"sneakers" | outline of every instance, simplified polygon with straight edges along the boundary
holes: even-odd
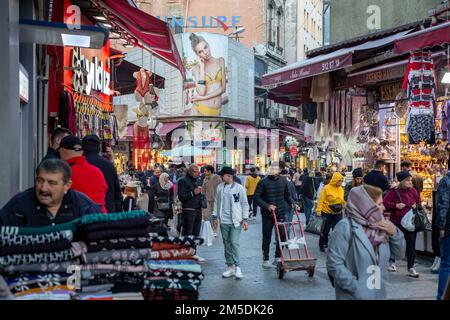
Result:
[[[414,268],[410,268],[409,270],[408,268],[407,276],[415,278],[419,278],[419,274]]]
[[[207,260],[197,255],[194,255],[193,258],[195,259],[200,263],[204,262]]]
[[[235,270],[234,266],[228,266],[227,269],[222,275],[223,278],[227,278],[231,277],[235,275]],[[242,277],[242,272],[241,275]]]
[[[435,259],[433,265],[431,267],[431,272],[434,273],[438,273],[440,268],[441,260],[441,258],[439,257],[435,257]]]
[[[391,263],[389,267],[388,266],[388,271],[391,272],[397,272],[396,264],[395,263]]]
[[[265,260],[262,265],[262,268],[265,269],[270,269],[271,267],[269,260]]]
[[[243,278],[243,275],[240,267],[236,267],[235,270],[235,277],[238,281],[239,280]]]

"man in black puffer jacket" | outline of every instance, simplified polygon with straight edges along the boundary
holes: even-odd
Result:
[[[120,212],[123,211],[122,204],[123,206],[123,200],[119,180],[116,169],[113,163],[100,155],[101,141],[97,135],[88,135],[82,139],[83,148],[87,161],[92,165],[100,169],[104,176],[108,187],[105,199],[105,206],[108,213]]]
[[[258,184],[254,196],[254,200],[261,209],[262,218],[263,234],[262,248],[263,252],[263,268],[267,269],[270,268],[269,255],[270,244],[272,236],[272,232],[275,222],[271,211],[275,209],[277,220],[284,223],[286,214],[288,212],[289,206],[296,206],[291,198],[287,180],[283,178],[280,178],[280,169],[277,167],[271,167],[268,176],[261,180]],[[277,243],[275,255],[275,262],[278,262],[281,253]],[[284,232],[280,232],[281,240],[284,241],[285,237]]]
[[[189,235],[199,236],[201,227],[202,218],[201,203],[202,191],[201,182],[199,178],[199,168],[195,165],[191,165],[188,170],[187,175],[179,180],[177,185],[178,197],[182,205],[182,235],[185,236],[191,236]]]

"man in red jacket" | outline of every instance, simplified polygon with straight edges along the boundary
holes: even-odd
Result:
[[[105,205],[105,199],[108,187],[103,174],[98,168],[90,164],[83,155],[82,142],[78,137],[71,135],[62,138],[58,151],[61,159],[67,162],[71,166],[72,172],[72,181],[73,181],[71,189],[84,193],[87,196],[94,202],[102,206],[102,213],[107,213]]]

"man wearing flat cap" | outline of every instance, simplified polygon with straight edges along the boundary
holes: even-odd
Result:
[[[103,174],[98,168],[88,163],[87,159],[83,155],[82,141],[78,137],[71,135],[62,138],[58,151],[61,159],[67,162],[71,166],[72,174],[72,184],[71,189],[76,190],[83,193],[87,196],[94,202],[100,205],[103,213],[107,213],[105,205],[105,200],[108,187]]]

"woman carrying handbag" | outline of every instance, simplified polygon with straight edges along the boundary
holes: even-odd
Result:
[[[159,218],[163,218],[165,226],[167,226],[170,219],[173,219],[173,205],[174,201],[173,184],[169,179],[169,175],[166,173],[162,173],[159,178],[159,182],[152,186],[149,192],[149,200],[148,211],[154,215]]]
[[[388,212],[391,212],[390,220],[403,232],[406,242],[407,269],[408,271],[407,276],[415,278],[419,278],[419,274],[414,267],[415,257],[416,231],[408,231],[402,224],[402,219],[412,210],[421,205],[421,200],[419,194],[413,186],[412,177],[408,171],[401,171],[396,174],[399,183],[398,187],[389,190],[384,197],[383,202],[385,207]],[[395,272],[397,271],[394,259],[390,259],[391,264],[388,271]]]

